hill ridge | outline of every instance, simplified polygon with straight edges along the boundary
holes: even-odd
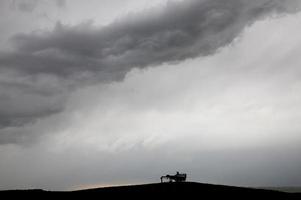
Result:
[[[82,190],[68,191],[63,192],[40,190],[19,190],[1,191],[0,193],[12,194],[16,194],[26,196],[41,196],[45,197],[49,196],[58,195],[72,197],[85,197],[96,196],[103,197],[140,198],[148,198],[171,197],[186,197],[190,196],[199,197],[205,199],[217,198],[218,197],[246,199],[247,198],[261,198],[284,199],[301,199],[301,193],[289,193],[264,189],[253,188],[233,186],[209,184],[208,183],[188,182],[181,182],[179,183],[154,183],[135,185],[127,185],[107,187],[86,189]]]

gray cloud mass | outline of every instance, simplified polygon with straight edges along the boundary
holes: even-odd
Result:
[[[58,23],[53,30],[19,34],[12,37],[11,42],[13,49],[0,51],[0,144],[16,142],[17,134],[7,135],[5,130],[10,127],[16,127],[25,126],[29,123],[34,123],[35,120],[55,114],[64,110],[66,100],[68,96],[74,89],[97,82],[106,83],[122,80],[128,71],[134,68],[143,68],[157,65],[167,62],[176,62],[199,56],[205,56],[213,54],[220,48],[229,44],[242,33],[245,28],[257,20],[276,14],[294,13],[300,10],[300,1],[296,0],[200,0],[190,0],[182,2],[169,2],[164,8],[151,10],[141,13],[132,14],[124,17],[107,26],[97,27],[91,22],[82,23],[74,26]],[[19,5],[20,9],[28,11],[35,8],[33,3],[28,7]],[[58,1],[58,5],[65,6],[65,1]]]
[[[14,10],[18,10],[22,12],[29,12],[29,13],[34,11],[39,4],[47,3],[47,0],[46,1],[44,0],[14,0],[10,1],[10,8]],[[62,8],[66,6],[66,0],[56,0],[54,1],[57,7],[61,7]]]

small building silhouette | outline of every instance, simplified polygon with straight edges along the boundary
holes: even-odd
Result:
[[[165,179],[166,180],[168,181],[166,182],[185,182],[187,177],[187,174],[183,173],[176,172],[176,174],[174,175],[168,175],[170,174],[163,176],[161,176],[160,181],[161,179],[161,183],[163,183]]]

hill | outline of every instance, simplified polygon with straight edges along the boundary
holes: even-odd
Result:
[[[41,190],[26,190],[4,191],[0,192],[0,194],[12,196],[17,195],[24,197],[28,196],[48,197],[64,196],[69,197],[85,197],[83,198],[96,197],[102,198],[107,197],[120,197],[124,199],[131,198],[129,199],[138,198],[157,198],[168,197],[170,198],[175,197],[179,198],[180,197],[184,198],[189,197],[200,199],[208,199],[220,197],[224,198],[247,199],[267,198],[272,199],[301,199],[301,193],[288,193],[277,191],[259,189],[245,188],[229,186],[215,185],[190,182],[183,182],[181,183],[160,183],[140,185],[122,186],[90,189],[68,192],[53,192]]]

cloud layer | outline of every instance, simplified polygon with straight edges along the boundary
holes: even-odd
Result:
[[[234,39],[238,37],[245,28],[257,20],[276,14],[294,13],[298,11],[301,3],[297,0],[258,0],[254,1],[240,0],[190,0],[181,2],[169,2],[164,8],[152,9],[146,12],[128,15],[107,26],[97,27],[90,22],[83,23],[73,26],[64,25],[58,22],[54,29],[50,31],[39,31],[26,34],[19,34],[14,36],[11,41],[13,46],[12,50],[2,50],[0,54],[0,80],[1,84],[0,109],[0,122],[1,132],[0,143],[18,142],[18,134],[7,134],[11,128],[26,126],[42,118],[47,117],[64,110],[66,101],[71,93],[77,88],[96,83],[106,83],[123,80],[126,74],[134,68],[143,68],[169,62],[178,62],[190,58],[214,54],[220,48],[231,43]],[[20,6],[25,11],[30,11],[33,6]]]
[[[59,7],[65,7],[66,5],[66,0],[57,0],[50,2],[52,1],[46,0],[12,0],[10,3],[10,8],[14,10],[18,10],[22,12],[33,12],[38,5],[41,4],[50,3],[55,2],[56,6]]]

